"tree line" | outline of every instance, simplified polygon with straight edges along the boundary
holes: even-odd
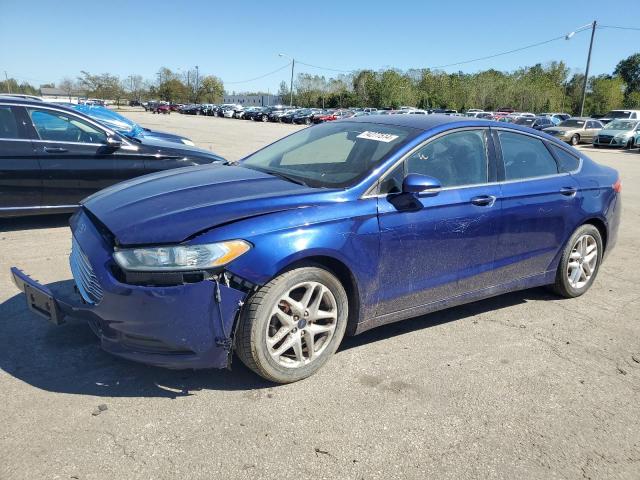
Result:
[[[422,108],[446,108],[463,111],[469,108],[482,108],[489,111],[507,107],[520,111],[566,111],[574,114],[579,112],[584,80],[584,74],[572,74],[564,62],[552,62],[545,65],[538,64],[508,72],[491,69],[474,73],[448,72],[428,69],[412,69],[404,71],[396,69],[372,70],[361,70],[328,78],[307,73],[299,73],[294,84],[293,104],[306,107],[357,107],[396,108],[406,105]],[[130,75],[124,78],[106,73],[94,74],[84,71],[75,79],[63,78],[57,86],[70,94],[79,90],[89,97],[112,99],[119,103],[122,99],[139,100],[162,100],[178,103],[220,103],[225,92],[223,81],[214,75],[201,75],[198,69],[177,72],[162,66],[153,79],[145,79],[140,75]],[[619,62],[612,73],[589,77],[584,113],[588,115],[602,114],[614,108],[640,108],[640,52]],[[38,95],[38,89],[27,83],[11,79],[0,82],[0,91]],[[288,102],[290,95],[288,82],[282,81],[278,93],[283,102]]]
[[[397,108],[401,106],[416,106],[420,108],[446,108],[461,111],[471,108],[481,108],[490,112],[505,107],[521,111],[541,112],[558,111],[579,113],[584,79],[584,74],[572,74],[564,62],[552,62],[546,65],[537,64],[510,72],[503,72],[492,69],[470,74],[461,72],[450,73],[427,69],[413,69],[405,71],[389,69],[379,71],[363,70],[333,78],[299,72],[294,83],[294,104],[309,107],[358,107]],[[640,53],[620,61],[612,73],[589,77],[585,108],[586,115],[602,114],[614,108],[640,108]],[[278,94],[288,99],[289,89],[286,82],[282,82]]]

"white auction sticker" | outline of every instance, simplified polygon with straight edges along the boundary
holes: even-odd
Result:
[[[388,143],[398,138],[398,135],[367,131],[364,131],[356,137],[360,138],[372,140]]]

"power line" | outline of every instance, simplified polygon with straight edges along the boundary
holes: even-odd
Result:
[[[436,69],[449,67],[467,64],[484,60],[486,60],[522,51],[528,49],[551,43],[563,39],[565,39],[566,35],[561,35],[556,37],[524,46],[514,49],[485,56],[447,64],[433,66],[424,68]],[[314,68],[341,73],[353,73],[359,70],[344,70],[319,66],[299,61],[298,62],[299,64]],[[587,30],[591,27],[589,26],[578,29],[574,32],[577,33]]]
[[[258,80],[266,77],[276,73],[287,68],[291,65],[291,61],[289,63],[275,70],[260,76],[250,79],[239,81],[228,82],[224,81],[225,85],[231,84],[235,84],[246,83]]]
[[[615,26],[609,25],[599,25],[598,28],[607,28],[614,29],[627,30],[640,31],[640,28],[636,27]]]
[[[435,66],[429,68],[435,69],[461,65],[475,62],[495,58],[501,56],[510,54],[554,42],[555,41],[566,38],[566,35],[563,35],[556,37],[543,41],[521,47],[511,50],[491,55],[476,58],[459,62]],[[587,29],[583,29],[577,30],[576,34]]]
[[[310,67],[322,70],[331,71],[339,73],[352,73],[358,70],[344,70],[331,68],[323,67],[306,63],[301,61],[299,61],[296,63]]]

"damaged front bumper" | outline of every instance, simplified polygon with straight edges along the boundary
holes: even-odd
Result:
[[[78,295],[68,298],[54,295],[50,289],[34,280],[14,266],[11,271],[15,285],[26,294],[28,308],[59,326],[67,316],[86,320],[99,338],[104,350],[120,357],[151,365],[177,369],[226,368],[230,363],[232,330],[246,293],[221,283],[216,279],[172,286],[140,286],[121,283],[112,274],[112,249],[82,212],[74,222],[83,226],[74,229],[74,236],[90,263],[103,294],[97,303],[88,304]]]

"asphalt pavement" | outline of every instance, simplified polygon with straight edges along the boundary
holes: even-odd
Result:
[[[514,293],[386,326],[346,340],[336,355],[316,376],[294,384],[277,387],[260,379],[235,360],[231,371],[171,371],[123,361],[102,352],[88,326],[76,320],[56,328],[29,312],[7,272],[15,264],[57,289],[70,289],[71,277],[67,261],[71,241],[66,216],[0,220],[0,479],[246,479],[478,479],[640,479],[640,219],[640,153],[584,148],[595,160],[619,169],[623,180],[623,215],[618,245],[606,260],[592,289],[579,299],[563,300],[541,288]],[[300,127],[218,118],[127,112],[145,126],[187,135],[204,147],[234,160]]]

